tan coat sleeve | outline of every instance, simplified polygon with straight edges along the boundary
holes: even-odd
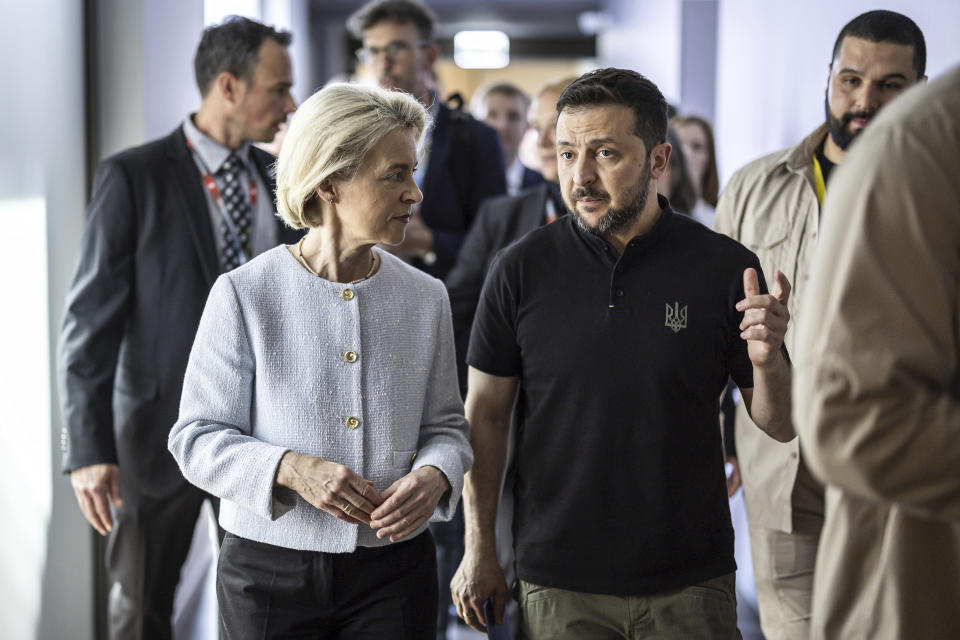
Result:
[[[825,226],[797,338],[794,417],[810,467],[823,481],[863,497],[894,503],[920,514],[960,521],[960,385],[958,381],[958,279],[960,275],[960,127],[949,113],[960,108],[957,100],[923,118],[907,118],[919,105],[905,96],[906,104],[893,104],[864,135],[833,178],[823,213]]]
[[[721,233],[739,241],[739,229],[743,218],[742,207],[738,202],[742,178],[738,172],[732,178],[721,194],[717,204],[713,227],[716,232]]]

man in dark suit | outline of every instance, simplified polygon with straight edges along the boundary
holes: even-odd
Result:
[[[428,107],[435,123],[424,144],[425,149],[415,176],[424,196],[418,213],[408,225],[404,241],[396,252],[435,277],[444,278],[454,263],[462,242],[482,200],[506,192],[505,169],[499,142],[495,131],[459,109],[451,109],[442,103],[432,89],[431,73],[439,52],[433,41],[436,21],[432,11],[416,0],[371,0],[348,19],[348,29],[364,44],[358,55],[384,88],[396,88],[410,93]]]
[[[540,170],[545,181],[523,190],[519,194],[490,198],[484,202],[464,242],[458,260],[446,279],[453,319],[461,391],[466,395],[466,355],[471,328],[486,275],[494,258],[500,250],[530,231],[567,213],[559,188],[555,130],[558,117],[556,104],[563,91],[575,78],[570,77],[547,85],[536,96],[529,108],[528,123],[537,135],[537,152],[540,162]],[[496,528],[497,555],[509,585],[513,582],[513,539],[512,535],[514,470],[512,459],[508,457],[502,494],[497,513]],[[516,620],[516,606],[512,601],[508,606],[509,619]]]
[[[494,129],[498,134],[505,160],[507,191],[508,195],[517,195],[521,190],[541,183],[545,180],[540,173],[524,165],[519,158],[520,145],[528,129],[527,115],[531,104],[530,97],[517,86],[508,82],[498,82],[477,91],[471,102],[471,111],[474,116]]]
[[[106,159],[97,168],[77,270],[68,298],[59,346],[59,378],[64,419],[63,462],[85,517],[102,534],[109,535],[106,562],[110,583],[108,607],[111,638],[170,638],[174,592],[202,503],[208,496],[184,480],[166,446],[169,431],[176,419],[186,363],[209,289],[218,275],[279,242],[295,242],[297,235],[283,228],[274,214],[272,156],[251,146],[249,141],[269,141],[295,107],[291,94],[290,35],[244,18],[233,17],[205,30],[195,57],[196,78],[202,97],[201,108],[169,135]]]
[[[464,363],[471,327],[483,284],[491,262],[498,251],[530,231],[567,212],[559,192],[555,138],[557,115],[555,105],[560,95],[573,78],[568,78],[546,85],[535,98],[529,110],[528,124],[537,134],[537,151],[540,161],[540,170],[546,181],[522,191],[518,195],[490,198],[484,202],[464,242],[457,262],[448,275],[446,281],[451,303],[461,385],[465,390],[466,368]]]

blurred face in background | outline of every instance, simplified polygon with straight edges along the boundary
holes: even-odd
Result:
[[[524,98],[518,95],[508,95],[497,92],[490,92],[485,98],[486,115],[483,121],[497,131],[504,154],[506,164],[509,165],[516,159],[520,143],[527,128],[525,113],[526,104]]]
[[[268,142],[272,140],[289,115],[295,111],[296,106],[290,92],[293,83],[291,62],[286,47],[267,37],[261,45],[256,63],[249,80],[240,79],[237,84],[236,107],[230,118],[239,128],[243,139],[258,142]]]
[[[557,92],[547,91],[539,95],[532,103],[529,111],[528,120],[529,127],[536,133],[537,139],[536,149],[540,164],[540,171],[546,180],[552,182],[558,182],[558,161],[556,145],[556,128],[558,117],[556,109],[556,103],[561,95]]]
[[[708,139],[702,127],[698,123],[691,122],[675,127],[675,131],[681,142],[683,152],[689,174],[695,188],[697,197],[702,197],[701,190],[703,184],[704,174],[710,161]]]
[[[422,40],[419,31],[412,22],[399,22],[391,20],[383,20],[362,33],[363,48],[358,52],[361,60],[371,71],[383,89],[401,89],[420,99],[425,97],[428,76],[437,57],[437,49]]]

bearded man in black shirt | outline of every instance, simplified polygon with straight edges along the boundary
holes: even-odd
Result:
[[[756,425],[781,442],[795,437],[790,418],[790,366],[781,344],[790,318],[785,307],[791,284],[777,272],[777,295],[767,294],[756,256],[737,243],[673,212],[668,201],[655,193],[672,149],[666,142],[666,102],[654,84],[636,72],[606,68],[586,74],[566,88],[558,102],[557,143],[561,191],[571,215],[535,230],[502,252],[490,269],[470,337],[467,409],[476,461],[465,485],[466,553],[452,585],[457,611],[473,628],[484,629],[484,602],[492,597],[495,621],[499,622],[508,590],[494,552],[494,522],[512,407],[518,405],[514,526],[521,634],[529,638],[737,638],[733,546],[718,422],[718,400],[729,376],[737,383]]]

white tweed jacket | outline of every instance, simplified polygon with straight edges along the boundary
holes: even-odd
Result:
[[[370,279],[351,285],[329,282],[307,271],[285,246],[279,246],[218,279],[209,294],[186,370],[179,416],[167,443],[187,480],[221,499],[220,523],[226,530],[245,538],[288,548],[336,553],[352,551],[358,546],[385,546],[370,527],[345,523],[314,507],[288,489],[273,486],[277,468],[283,454],[290,450],[342,463],[373,483],[379,492],[413,469],[432,464],[445,474],[452,488],[438,504],[433,520],[450,520],[461,494],[464,474],[472,463],[467,424],[458,388],[449,300],[442,283],[380,250],[381,268]]]

